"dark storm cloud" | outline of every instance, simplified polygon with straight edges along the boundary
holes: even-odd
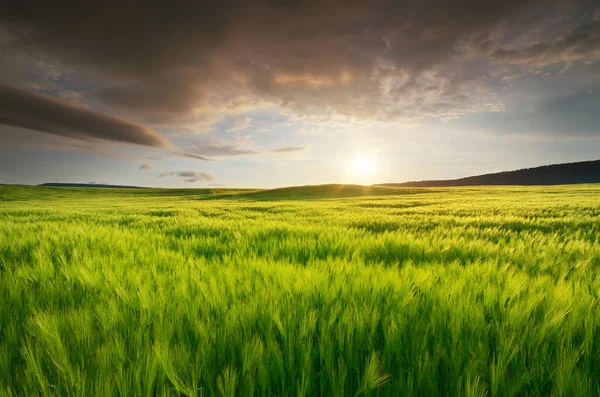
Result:
[[[91,111],[83,107],[77,106],[63,100],[0,84],[0,124],[2,124],[34,130],[56,135],[84,139],[98,139],[161,148],[171,148],[170,144],[162,137],[153,130],[124,121],[108,115]]]
[[[271,104],[291,109],[297,117],[318,117],[322,120],[368,120],[383,122],[430,117],[449,119],[475,112],[501,110],[502,105],[486,84],[487,73],[474,68],[471,61],[473,54],[510,64],[531,62],[542,63],[541,59],[586,60],[597,55],[597,26],[591,23],[597,4],[587,0],[570,0],[568,8],[587,16],[561,38],[556,30],[543,40],[519,47],[511,46],[532,23],[543,19],[567,1],[516,0],[498,1],[462,0],[297,1],[281,0],[232,1],[185,1],[174,6],[166,3],[109,0],[104,2],[15,1],[10,1],[0,16],[0,23],[11,36],[11,43],[36,57],[72,70],[89,84],[85,97],[89,103],[102,105],[152,124],[178,128],[199,123],[211,123],[216,115]],[[526,15],[527,23],[511,25],[512,17]]]
[[[502,20],[522,7],[523,1],[486,2],[465,0],[458,3],[449,0],[409,1],[259,1],[186,2],[173,6],[150,3],[113,1],[101,2],[11,2],[3,13],[2,21],[22,47],[82,72],[104,83],[105,87],[89,91],[87,97],[133,113],[149,122],[159,124],[194,120],[199,114],[214,111],[213,107],[243,106],[260,98],[309,114],[324,110],[362,118],[384,118],[398,109],[390,109],[396,94],[381,90],[380,77],[385,77],[388,88],[401,83],[406,73],[413,76],[452,57],[456,42]],[[379,62],[390,67],[373,79],[373,66]],[[398,83],[391,81],[402,70]]]
[[[159,177],[172,176],[183,178],[185,182],[191,183],[199,181],[213,181],[214,177],[212,174],[203,172],[195,171],[173,171],[169,172],[166,172],[159,175]]]

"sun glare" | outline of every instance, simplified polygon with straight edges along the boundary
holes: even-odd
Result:
[[[370,176],[375,173],[376,170],[375,165],[372,159],[362,156],[360,156],[355,158],[351,161],[350,168],[352,175],[360,177],[366,177]]]

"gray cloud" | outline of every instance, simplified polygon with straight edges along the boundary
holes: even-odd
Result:
[[[97,144],[101,141],[85,140],[43,133],[37,131],[4,125],[0,125],[0,147],[10,147],[24,149],[40,149],[67,152],[75,152],[92,156],[104,157],[122,160],[135,161],[143,161],[144,159],[132,153],[129,153],[126,146],[124,147],[117,143]]]
[[[200,160],[207,161],[212,161],[214,160],[208,157],[193,153],[184,151],[182,151],[177,153],[177,155],[181,157],[186,157]]]
[[[258,154],[259,152],[246,148],[242,142],[232,144],[221,141],[203,141],[201,142],[193,142],[186,147],[186,152],[187,154],[211,157],[234,156],[241,156],[245,155]]]
[[[591,61],[600,59],[600,21],[591,21],[590,23],[576,28],[556,36],[553,41],[535,43],[521,49],[514,50],[499,48],[492,52],[491,57],[496,60],[516,64],[524,64],[534,66],[545,66],[562,62],[571,62],[585,60]]]
[[[213,181],[214,177],[212,174],[203,172],[193,171],[173,171],[169,172],[166,172],[159,175],[159,177],[172,176],[183,178],[185,182],[190,183],[201,181]]]
[[[302,151],[306,149],[306,147],[300,146],[286,146],[288,147],[283,147],[271,150],[271,152],[276,153],[286,153],[293,152]]]
[[[151,166],[147,164],[142,164],[144,165],[141,165],[139,169],[142,170],[148,170],[152,169],[152,166]]]
[[[254,145],[254,142],[247,136],[245,137],[239,137],[233,143],[229,143],[222,141],[211,141],[191,142],[185,149],[184,156],[192,157],[199,156],[203,159],[210,159],[212,157],[235,157],[240,156],[261,154],[265,152],[256,150],[248,148]],[[272,153],[290,153],[305,150],[306,148],[302,146],[289,146],[268,150]]]
[[[0,123],[7,125],[29,129],[61,136],[83,139],[93,139],[134,144],[160,148],[172,148],[168,141],[152,130],[105,114],[91,111],[83,107],[74,105],[63,100],[17,88],[4,85],[0,85]]]

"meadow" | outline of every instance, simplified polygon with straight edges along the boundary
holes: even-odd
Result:
[[[330,185],[272,190],[182,189],[113,189],[0,186],[0,396],[600,396],[600,185],[525,187],[397,188]]]

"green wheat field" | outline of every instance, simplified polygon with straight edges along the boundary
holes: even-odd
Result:
[[[192,189],[118,189],[0,186],[0,396],[13,396],[577,396],[600,395],[600,186],[429,188],[418,189],[329,185],[270,190]]]

